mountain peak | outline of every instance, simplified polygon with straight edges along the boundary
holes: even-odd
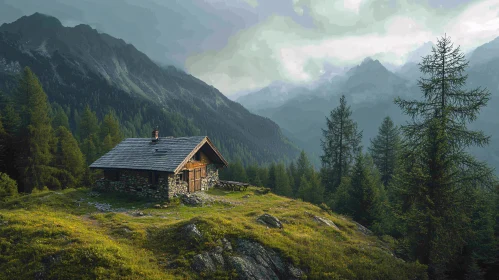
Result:
[[[61,22],[56,18],[52,16],[36,12],[36,13],[33,14],[28,16],[24,16],[15,21],[10,24],[15,25],[20,25],[27,26],[25,25],[36,26],[42,29],[53,29],[62,28],[63,26]]]
[[[370,63],[375,61],[370,57],[366,57],[361,63],[360,65],[364,65]]]

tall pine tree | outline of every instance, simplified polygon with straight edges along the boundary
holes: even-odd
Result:
[[[422,100],[403,100],[398,97],[395,101],[404,112],[412,118],[412,122],[402,127],[407,142],[404,148],[408,151],[407,158],[410,158],[410,168],[406,169],[399,183],[399,188],[404,188],[406,206],[407,236],[412,255],[422,263],[427,264],[430,278],[441,278],[445,276],[446,266],[463,246],[469,231],[470,202],[466,194],[467,188],[491,185],[492,181],[492,171],[484,164],[477,161],[465,151],[471,145],[484,146],[490,139],[480,131],[470,131],[466,124],[475,120],[481,107],[485,106],[490,95],[487,90],[479,88],[466,91],[465,86],[467,77],[464,73],[468,64],[459,48],[455,48],[447,36],[439,39],[431,54],[423,58],[420,68],[423,76],[419,81],[419,86],[423,94]]]
[[[46,95],[38,79],[27,66],[22,73],[17,90],[17,102],[20,119],[20,126],[17,134],[15,135],[16,143],[20,148],[16,158],[16,165],[21,178],[20,182],[22,191],[28,192],[35,188],[52,187],[56,187],[60,184],[53,176],[55,172],[51,165],[53,157],[52,153],[54,138],[51,122],[49,115],[49,106]]]
[[[363,133],[358,131],[356,122],[351,119],[351,109],[347,104],[344,94],[340,99],[340,105],[330,112],[330,116],[326,118],[327,124],[327,129],[323,130],[323,137],[321,140],[321,144],[323,151],[321,158],[323,167],[323,180],[326,187],[326,191],[334,192],[341,182],[341,178],[347,174],[352,163],[355,155],[359,152],[361,148],[360,144]]]
[[[77,187],[79,182],[81,181],[86,168],[85,159],[79,148],[77,141],[66,127],[61,126],[56,130],[57,140],[57,148],[55,156],[55,165],[58,169],[58,178],[61,183],[62,188],[70,188]]]
[[[384,119],[379,129],[378,135],[373,139],[371,139],[371,145],[369,149],[370,154],[375,164],[380,172],[382,183],[383,181],[384,186],[388,186],[392,178],[397,166],[398,155],[400,147],[400,137],[398,128],[393,123],[390,117],[386,116]]]

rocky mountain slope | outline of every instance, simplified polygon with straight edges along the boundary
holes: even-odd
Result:
[[[183,200],[175,199],[167,203],[152,203],[114,194],[98,193],[83,189],[70,189],[59,192],[42,192],[15,198],[0,203],[0,278],[7,279],[232,279],[426,279],[424,266],[405,262],[395,256],[391,250],[390,244],[371,235],[370,231],[347,218],[329,212],[313,205],[263,192],[257,188],[251,188],[244,192],[226,192],[216,189]]]
[[[199,134],[210,136],[230,159],[240,157],[245,161],[265,162],[270,160],[291,158],[295,156],[297,151],[282,134],[278,126],[268,119],[252,114],[239,104],[228,99],[215,88],[192,76],[173,67],[160,67],[133,46],[109,35],[100,33],[86,25],[78,25],[71,28],[63,26],[56,18],[36,13],[0,27],[0,89],[9,94],[13,94],[16,76],[22,67],[29,66],[39,77],[50,101],[70,108],[73,115],[75,110],[81,112],[87,103],[101,116],[111,109],[117,112],[127,136],[148,137],[150,127],[158,125],[162,134],[177,136]],[[75,116],[71,116],[73,129]]]

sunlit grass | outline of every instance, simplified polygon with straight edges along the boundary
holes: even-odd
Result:
[[[244,192],[228,192],[216,189],[208,192],[216,201],[200,207],[193,207],[171,202],[166,209],[154,209],[155,203],[114,194],[102,194],[96,197],[89,196],[90,191],[85,189],[69,190],[58,192],[46,192],[15,198],[0,205],[0,279],[31,279],[38,276],[45,278],[71,279],[85,277],[92,279],[150,279],[197,278],[196,274],[189,268],[193,255],[217,245],[222,237],[230,239],[245,238],[255,240],[277,251],[287,260],[308,273],[310,279],[403,279],[413,275],[421,275],[425,270],[423,266],[407,263],[393,257],[385,250],[377,246],[379,242],[375,237],[361,235],[351,221],[338,215],[332,215],[311,204],[270,194],[259,195],[251,188]],[[184,241],[178,229],[187,223],[195,223],[204,235],[203,243],[193,245]],[[268,228],[255,220],[265,212],[280,218],[284,225],[283,229]],[[336,224],[339,230],[319,224],[312,219],[313,215],[327,218]],[[101,212],[92,205],[96,202],[107,203],[120,212]],[[231,277],[231,273],[225,272],[215,276],[224,278]]]

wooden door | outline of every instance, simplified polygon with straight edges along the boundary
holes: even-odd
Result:
[[[195,181],[194,174],[193,170],[189,170],[188,175],[188,181],[189,183],[188,190],[190,193],[194,192]]]
[[[197,168],[196,170],[195,168],[195,191],[200,191],[201,189],[201,168]]]

